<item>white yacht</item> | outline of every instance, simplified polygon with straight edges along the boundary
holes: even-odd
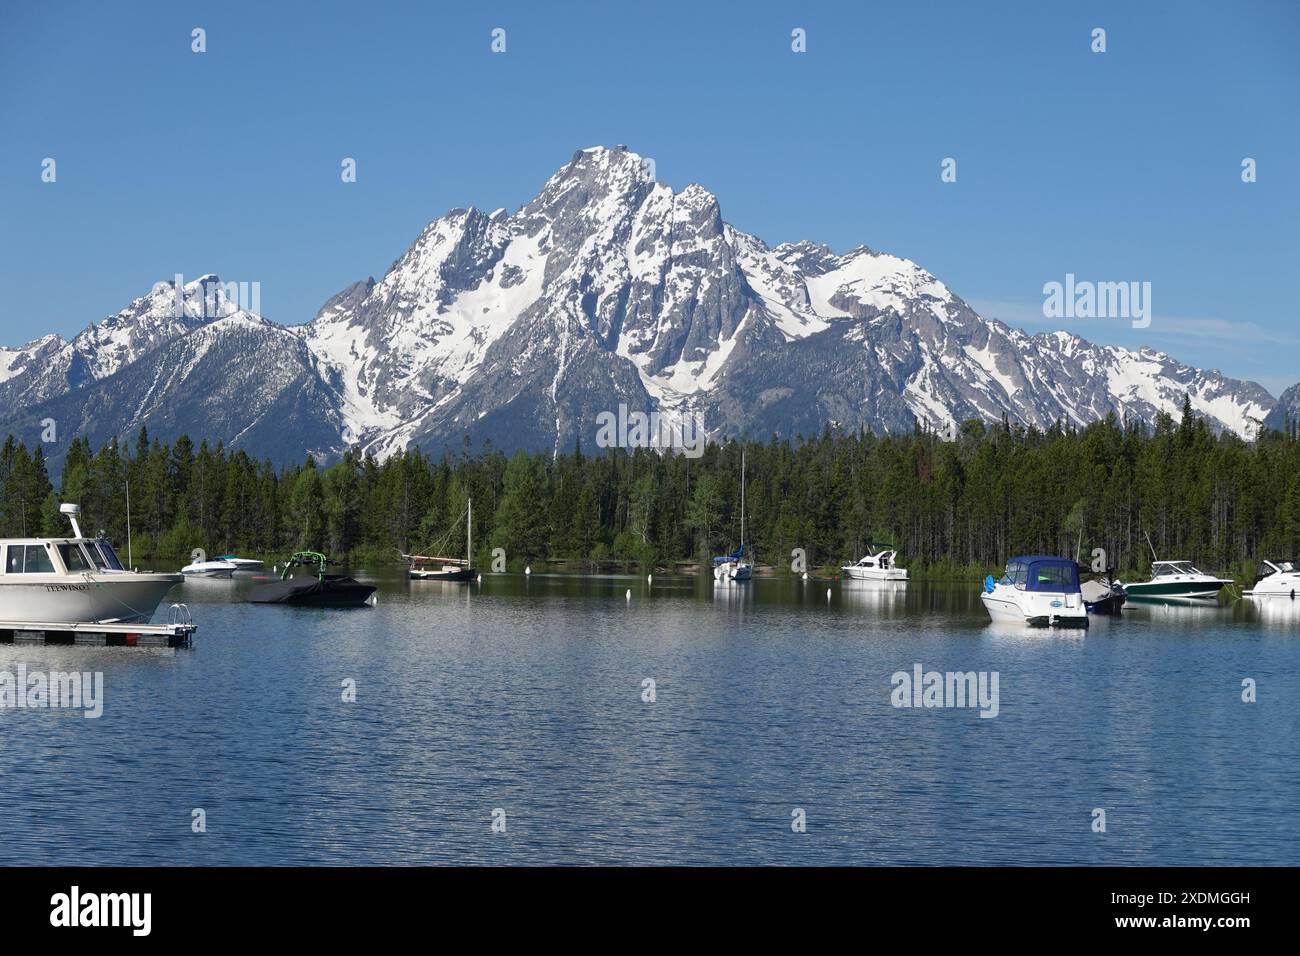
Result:
[[[181,569],[181,574],[187,577],[231,578],[236,570],[240,570],[237,564],[228,560],[216,559],[189,564]]]
[[[125,569],[111,545],[102,537],[90,538],[83,535],[78,523],[79,505],[62,504],[59,511],[70,519],[73,535],[67,538],[13,538],[0,540],[3,559],[0,576],[0,620],[7,622],[68,623],[147,623],[169,590],[183,578],[179,573],[138,572]]]
[[[841,568],[846,577],[857,580],[898,581],[905,581],[909,578],[907,570],[896,565],[897,551],[885,545],[868,544],[866,554],[855,563]]]
[[[1280,597],[1294,599],[1300,594],[1300,562],[1281,560],[1263,560],[1252,590],[1244,592],[1245,597],[1264,598]]]
[[[982,600],[993,621],[1045,626],[1088,627],[1088,618],[1079,580],[1078,565],[1075,561],[1051,556],[1031,555],[1014,557],[1008,563],[1004,577],[995,581],[991,575],[986,578]]]

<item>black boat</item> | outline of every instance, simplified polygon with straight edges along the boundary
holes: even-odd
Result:
[[[258,585],[249,592],[248,601],[255,603],[271,603],[318,607],[360,607],[374,604],[376,588],[359,582],[349,576],[324,573],[329,562],[326,556],[317,552],[297,552],[286,561],[280,579]],[[291,577],[293,567],[316,565],[317,573],[313,576]]]
[[[1123,586],[1108,577],[1082,582],[1081,590],[1087,612],[1093,614],[1110,615],[1115,616],[1119,615],[1127,599],[1127,595]]]

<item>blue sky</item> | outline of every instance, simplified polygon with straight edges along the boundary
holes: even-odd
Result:
[[[307,321],[327,297],[353,280],[383,273],[431,219],[456,206],[518,207],[581,146],[622,143],[655,161],[658,178],[677,188],[696,180],[719,196],[725,219],[771,243],[812,237],[841,251],[862,244],[915,259],[984,313],[1033,330],[1063,326],[1095,341],[1159,347],[1183,360],[1261,382],[1275,392],[1300,378],[1295,280],[1300,214],[1300,4],[1294,3],[562,3],[168,3],[8,4],[0,31],[0,344],[15,345],[50,331],[71,335],[176,273],[260,282],[262,312],[281,323]],[[1069,273],[1086,280],[1152,282],[1153,325],[1138,332],[1122,320],[1044,320],[1042,286]],[[357,159],[358,182],[340,182],[341,158]],[[939,181],[943,158],[957,158],[957,183]],[[807,53],[790,52],[792,28],[807,30]],[[1107,29],[1107,52],[1090,52],[1092,28]],[[191,53],[192,28],[207,30],[207,53]],[[1257,160],[1258,182],[1241,182],[1242,158]],[[58,182],[41,183],[43,158],[56,158]],[[490,52],[492,28],[506,29],[506,53]]]

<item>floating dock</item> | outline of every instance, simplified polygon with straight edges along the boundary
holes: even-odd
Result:
[[[15,645],[181,648],[190,648],[196,628],[185,605],[172,605],[167,623],[152,624],[92,622],[84,623],[10,621],[0,620],[0,644]]]

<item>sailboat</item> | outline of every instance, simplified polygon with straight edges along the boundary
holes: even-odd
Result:
[[[730,555],[721,556],[713,558],[715,583],[745,582],[751,579],[753,567],[751,562],[745,559],[744,531],[745,525],[745,453],[742,448],[741,501],[741,520],[740,547]]]
[[[472,498],[467,501],[466,524],[467,542],[465,559],[405,554],[401,555],[410,562],[408,577],[413,580],[445,581],[450,582],[469,582],[475,579],[476,573],[472,567]]]

